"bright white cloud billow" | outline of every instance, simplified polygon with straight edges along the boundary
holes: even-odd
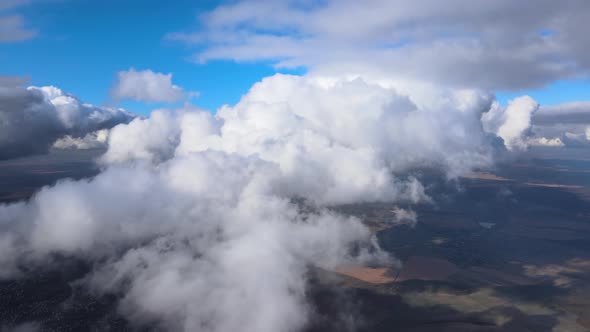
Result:
[[[122,294],[119,311],[137,326],[148,324],[170,330],[233,331],[295,331],[303,328],[309,319],[306,301],[306,272],[310,265],[329,269],[355,261],[389,262],[386,254],[380,251],[361,221],[331,212],[328,207],[335,204],[375,201],[416,203],[430,200],[413,171],[417,168],[435,168],[452,177],[493,163],[494,140],[484,132],[480,117],[492,105],[489,96],[476,91],[437,91],[424,106],[413,102],[416,96],[401,95],[389,85],[360,79],[275,75],[255,84],[236,106],[223,106],[215,115],[191,107],[173,111],[160,110],[109,130],[108,149],[101,159],[105,170],[90,181],[66,181],[37,193],[29,202],[0,206],[0,227],[7,236],[2,239],[2,261],[8,274],[15,277],[23,266],[35,267],[56,253],[94,262],[94,269],[81,283],[99,293]],[[416,217],[409,209],[407,217]]]
[[[489,165],[492,161],[492,152],[478,117],[489,108],[489,100],[474,93],[469,95],[465,92],[455,106],[444,102],[436,108],[419,108],[407,97],[400,95],[393,90],[358,79],[352,80],[342,79],[331,82],[319,78],[277,75],[260,81],[236,106],[221,108],[214,119],[206,113],[179,113],[177,117],[161,112],[155,112],[150,119],[140,119],[112,130],[109,150],[102,159],[108,162],[118,162],[136,158],[159,161],[179,155],[211,149],[248,156],[255,156],[279,165],[282,171],[291,178],[288,188],[295,195],[314,195],[315,199],[339,203],[345,201],[394,199],[401,193],[396,190],[405,186],[391,186],[391,170],[402,172],[416,166],[441,168],[451,175],[460,174],[475,167]],[[482,103],[479,98],[484,98],[487,102]]]
[[[510,101],[507,107],[502,107],[495,103],[490,111],[486,113],[482,116],[482,121],[487,131],[494,133],[499,137],[503,139],[505,147],[509,150],[523,150],[527,148],[527,138],[532,135],[531,130],[533,114],[537,111],[539,107],[538,103],[528,96],[523,96]]]
[[[162,162],[157,168],[139,163],[111,167],[89,182],[65,182],[52,188],[45,188],[27,204],[21,203],[0,207],[1,229],[10,228],[13,238],[3,241],[2,263],[11,264],[16,253],[22,253],[17,263],[29,262],[29,266],[46,261],[49,254],[56,252],[97,262],[95,271],[88,276],[85,284],[100,293],[123,293],[124,297],[119,308],[135,325],[156,324],[167,330],[202,331],[290,331],[302,328],[307,319],[305,301],[305,275],[308,263],[328,269],[352,259],[349,248],[356,243],[367,246],[370,232],[355,219],[343,217],[323,209],[305,213],[277,191],[281,181],[281,171],[276,165],[257,159],[216,152],[203,152]],[[257,315],[252,315],[249,308],[256,308]],[[7,271],[15,265],[5,265]]]
[[[192,92],[186,92],[180,87],[172,83],[172,74],[166,74],[154,72],[150,70],[146,70],[138,71],[132,68],[127,71],[121,71],[117,73],[117,79],[115,84],[111,90],[111,95],[116,99],[132,99],[137,101],[150,102],[167,102],[172,103],[181,101],[196,93]]]

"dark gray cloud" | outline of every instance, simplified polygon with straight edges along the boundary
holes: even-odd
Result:
[[[17,85],[23,83],[19,78],[4,78],[0,87],[0,159],[6,159],[46,152],[56,140],[66,135],[80,137],[100,129],[110,128],[120,123],[127,123],[133,118],[132,114],[120,109],[102,108],[86,104],[54,87],[31,87],[27,88]]]
[[[8,76],[0,75],[0,87],[21,87],[25,85],[30,81],[27,77],[19,76]]]
[[[553,143],[552,146],[572,146],[583,147],[590,146],[590,102],[569,102],[569,103],[547,106],[541,106],[532,119],[532,131],[537,139],[535,143]]]
[[[541,107],[534,117],[533,120],[536,125],[546,125],[569,124],[586,124],[590,125],[590,102],[571,102],[562,104],[550,106],[545,106]]]

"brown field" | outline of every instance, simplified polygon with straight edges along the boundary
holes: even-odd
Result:
[[[402,267],[398,270],[388,267],[373,268],[364,266],[354,265],[339,266],[335,270],[337,273],[362,281],[373,284],[383,284],[408,280],[445,280],[450,276],[460,271],[454,264],[446,260],[432,257],[412,256],[404,262]]]
[[[484,180],[495,181],[512,181],[512,180],[497,175],[489,172],[471,172],[467,174],[462,176],[463,178],[474,179]]]
[[[574,185],[568,185],[549,183],[540,183],[526,182],[525,185],[530,186],[539,187],[554,188],[558,188],[575,189],[582,188],[582,186]]]
[[[384,284],[394,282],[396,281],[395,276],[389,274],[389,268],[371,268],[363,266],[358,266],[348,265],[346,266],[340,266],[335,269],[337,273],[372,284]]]

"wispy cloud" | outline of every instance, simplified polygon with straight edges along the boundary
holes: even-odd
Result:
[[[0,3],[0,43],[17,42],[34,38],[38,34],[37,30],[28,27],[23,16],[13,11],[18,7],[29,3],[29,0],[5,0]]]

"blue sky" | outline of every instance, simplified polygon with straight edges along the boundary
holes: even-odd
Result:
[[[54,85],[90,103],[101,105],[112,104],[108,92],[115,79],[116,72],[131,68],[144,69],[173,74],[173,83],[192,91],[200,91],[200,96],[194,102],[201,107],[212,110],[225,103],[236,103],[254,82],[276,71],[267,63],[238,63],[227,60],[211,61],[203,65],[187,60],[193,50],[175,42],[165,40],[164,36],[168,33],[196,25],[198,13],[216,6],[214,1],[120,1],[109,0],[105,1],[80,0],[76,1],[50,1],[22,7],[18,10],[39,30],[37,38],[16,43],[0,44],[0,73],[11,75],[27,75],[33,85]],[[122,102],[121,106],[128,107],[133,111],[144,112],[163,105]]]
[[[523,94],[528,94],[543,105],[554,105],[574,101],[586,101],[590,100],[590,80],[578,80],[576,81],[557,81],[545,87],[538,89],[522,91],[500,91],[496,92],[496,97],[500,103],[505,104],[510,100]]]
[[[237,63],[231,60],[213,60],[201,65],[190,61],[189,57],[197,50],[195,46],[189,46],[163,38],[167,33],[186,30],[199,31],[198,14],[215,8],[220,2],[207,0],[195,1],[161,1],[151,0],[141,1],[47,0],[23,6],[15,10],[26,18],[27,23],[35,28],[39,33],[35,38],[19,42],[0,44],[0,74],[29,76],[33,85],[54,85],[77,96],[87,102],[99,105],[110,105],[114,103],[109,97],[109,90],[114,81],[116,72],[134,68],[138,70],[148,69],[164,73],[173,73],[173,82],[189,91],[200,91],[200,96],[192,102],[203,108],[214,110],[222,104],[237,102],[253,83],[276,72],[270,63],[262,61]],[[497,91],[498,100],[504,105],[508,100],[524,93],[529,94],[542,104],[550,105],[575,100],[590,100],[589,81],[559,81],[541,89],[526,91]],[[123,102],[118,105],[143,114],[162,105],[133,102]],[[299,74],[305,70],[301,69],[294,72]]]

